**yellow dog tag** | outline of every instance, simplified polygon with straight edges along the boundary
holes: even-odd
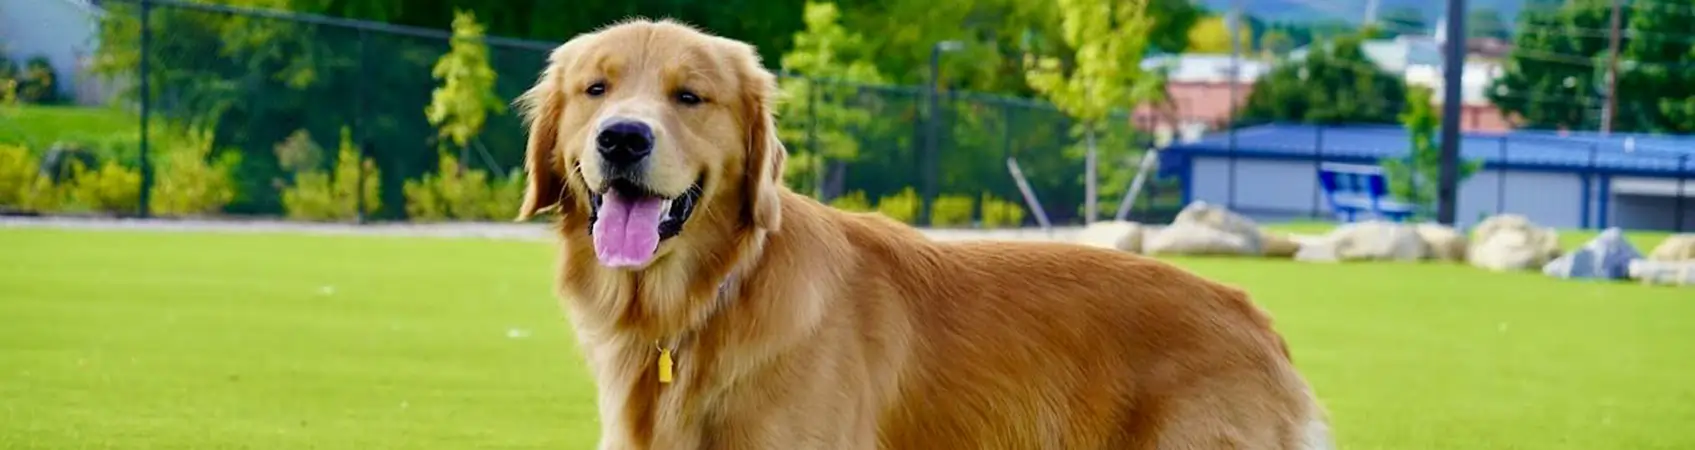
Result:
[[[665,384],[670,384],[673,380],[673,362],[670,349],[662,349],[658,361],[658,374],[660,383]]]

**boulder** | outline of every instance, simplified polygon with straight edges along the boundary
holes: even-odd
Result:
[[[1488,218],[1478,225],[1473,231],[1467,252],[1468,261],[1474,266],[1495,271],[1509,271],[1532,270],[1542,267],[1560,255],[1556,230],[1537,226],[1521,215],[1504,214]]]
[[[1628,268],[1628,274],[1630,278],[1646,284],[1652,284],[1682,286],[1695,286],[1695,261],[1661,261],[1645,259],[1631,261]]]
[[[1122,251],[1137,253],[1142,252],[1143,226],[1135,222],[1123,221],[1103,221],[1090,224],[1081,231],[1078,237],[1078,243],[1096,247],[1114,249]]]
[[[1219,206],[1200,201],[1190,203],[1180,211],[1171,224],[1171,228],[1186,227],[1202,227],[1209,228],[1238,236],[1248,244],[1249,250],[1245,254],[1257,254],[1261,253],[1260,232],[1259,226],[1253,220]]]
[[[1465,236],[1453,228],[1434,223],[1422,223],[1414,226],[1414,230],[1427,249],[1427,258],[1437,260],[1453,262],[1461,262],[1466,260],[1467,244]]]
[[[1558,257],[1543,266],[1543,273],[1549,276],[1570,279],[1624,279],[1629,277],[1630,262],[1641,258],[1641,254],[1624,238],[1622,230],[1616,227],[1608,229],[1578,249]]]
[[[1695,261],[1695,234],[1689,233],[1670,235],[1650,253],[1649,259],[1656,261]]]
[[[1185,225],[1174,224],[1146,237],[1143,243],[1143,252],[1150,255],[1246,255],[1257,254],[1256,244],[1242,235],[1204,226],[1191,224]],[[1257,231],[1253,236],[1257,240],[1258,236]]]
[[[1264,230],[1260,230],[1259,235],[1262,253],[1265,256],[1275,258],[1291,258],[1295,256],[1302,247],[1293,237],[1279,233]]]
[[[1413,226],[1381,221],[1368,221],[1342,225],[1323,237],[1303,246],[1295,256],[1296,260],[1311,262],[1365,261],[1416,261],[1424,259],[1427,253],[1425,244]]]

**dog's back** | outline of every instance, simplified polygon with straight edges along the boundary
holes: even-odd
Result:
[[[906,324],[862,330],[868,334],[907,329],[906,348],[889,366],[899,371],[884,390],[895,393],[881,421],[880,437],[888,448],[1033,448],[1102,449],[1229,448],[1324,448],[1300,446],[1310,422],[1323,425],[1304,381],[1294,372],[1281,337],[1272,330],[1270,320],[1239,290],[1210,281],[1158,261],[1134,255],[1067,244],[991,242],[941,243],[880,219],[845,219],[843,229],[859,257],[853,277],[878,283],[854,283],[861,292],[851,301],[899,304],[876,309],[905,311]]]

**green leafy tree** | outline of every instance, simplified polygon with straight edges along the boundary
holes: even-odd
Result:
[[[1218,54],[1231,53],[1231,46],[1229,20],[1224,16],[1210,16],[1199,21],[1188,32],[1188,52],[1193,53]],[[1237,44],[1242,52],[1247,53],[1252,47],[1252,29],[1247,21],[1238,19],[1236,33]]]
[[[1068,58],[1027,56],[1027,80],[1032,87],[1078,121],[1086,141],[1084,222],[1094,222],[1098,208],[1096,188],[1096,131],[1114,108],[1132,106],[1143,100],[1136,95],[1156,90],[1145,84],[1159,82],[1159,77],[1145,76],[1139,65],[1148,43],[1147,37],[1153,23],[1145,13],[1148,1],[1060,0],[1056,3],[1062,19],[1064,41],[1076,51]]]
[[[834,3],[809,2],[806,6],[806,28],[794,36],[794,48],[781,59],[782,69],[806,78],[789,78],[781,81],[784,100],[779,107],[779,115],[788,118],[779,123],[780,138],[789,144],[791,160],[786,166],[786,177],[798,191],[813,190],[822,198],[828,166],[838,166],[859,158],[859,142],[856,133],[871,125],[871,110],[856,106],[858,85],[881,83],[884,78],[863,52],[864,38],[839,24],[840,12]]]
[[[1407,90],[1407,108],[1400,118],[1409,134],[1411,147],[1408,156],[1384,159],[1381,163],[1389,180],[1391,194],[1403,201],[1417,205],[1421,216],[1428,217],[1436,207],[1441,161],[1439,137],[1440,115],[1436,112],[1433,102],[1433,92],[1429,87],[1415,86]],[[1460,161],[1458,183],[1473,175],[1481,166],[1481,161]]]
[[[494,92],[496,74],[489,63],[489,50],[483,38],[484,27],[476,22],[474,15],[469,12],[458,12],[454,20],[450,51],[442,56],[432,70],[433,77],[443,83],[432,92],[432,102],[426,107],[425,112],[431,124],[437,127],[439,136],[448,140],[459,148],[463,148],[481,132],[489,114],[505,113],[505,105]]]
[[[1695,132],[1695,35],[1688,34],[1695,29],[1695,10],[1679,11],[1662,8],[1626,8],[1633,10],[1627,25],[1631,38],[1620,57],[1634,62],[1627,66],[1621,62],[1619,113],[1618,122],[1639,122],[1652,131],[1686,134]]]
[[[1295,48],[1295,41],[1286,31],[1280,30],[1268,30],[1261,36],[1260,47],[1266,56],[1271,57],[1280,57],[1286,55]]]
[[[1503,20],[1499,10],[1492,8],[1478,8],[1469,12],[1466,20],[1467,36],[1473,38],[1492,38],[1505,39],[1511,36],[1508,23]]]
[[[1593,34],[1588,30],[1604,30],[1610,27],[1611,0],[1574,0],[1557,8],[1527,9],[1521,13],[1512,51],[1509,55],[1503,75],[1495,80],[1485,94],[1502,112],[1518,117],[1524,127],[1550,129],[1593,129],[1598,126],[1604,75],[1604,58],[1609,42],[1606,36]],[[1615,125],[1616,130],[1636,130],[1641,126],[1624,114]],[[1621,106],[1634,96],[1621,89]]]
[[[1241,113],[1242,123],[1293,122],[1328,124],[1351,123],[1396,123],[1402,101],[1406,96],[1406,85],[1401,79],[1380,69],[1366,57],[1360,46],[1361,35],[1340,37],[1328,43],[1316,46],[1302,59],[1278,64],[1256,85]]]

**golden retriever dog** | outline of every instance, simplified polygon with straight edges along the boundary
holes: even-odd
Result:
[[[879,215],[840,211],[788,190],[781,181],[786,156],[773,120],[776,83],[751,46],[670,21],[632,20],[579,36],[553,50],[536,84],[516,101],[528,123],[527,190],[518,217],[555,214],[562,252],[557,287],[597,384],[601,449],[1329,449],[1327,421],[1267,317],[1240,291],[1138,255],[1061,243],[942,242]]]

